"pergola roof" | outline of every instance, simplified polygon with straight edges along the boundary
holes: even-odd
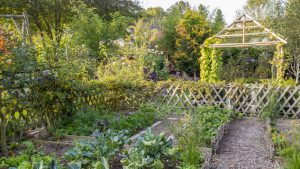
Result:
[[[243,15],[233,22],[231,25],[224,29],[216,35],[214,37],[218,38],[222,38],[223,40],[221,44],[211,44],[210,47],[215,48],[223,48],[246,47],[267,46],[271,46],[279,44],[286,44],[287,42],[282,38],[277,35],[266,28],[261,24],[248,15],[247,14],[243,14]]]

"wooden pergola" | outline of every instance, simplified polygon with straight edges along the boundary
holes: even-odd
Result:
[[[287,44],[287,41],[277,35],[268,29],[248,15],[247,14],[243,14],[242,16],[237,19],[230,25],[226,28],[221,31],[216,35],[214,37],[218,38],[222,38],[222,43],[220,44],[211,44],[210,47],[213,48],[243,48],[247,47],[270,46],[274,46],[280,44]]]

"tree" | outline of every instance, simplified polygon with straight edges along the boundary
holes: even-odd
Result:
[[[248,0],[244,8],[244,10],[245,12],[259,21],[265,21],[266,17],[268,16],[268,12],[270,8],[270,5],[272,0]]]
[[[112,19],[111,15],[109,14],[117,12],[124,16],[135,17],[139,16],[139,14],[142,10],[141,6],[139,5],[139,1],[133,0],[84,0],[85,3],[90,7],[95,8],[96,13],[100,16],[104,18],[102,19],[108,20]]]
[[[298,83],[300,79],[300,27],[299,29],[300,21],[300,0],[289,0],[286,7],[285,14],[283,22],[283,29],[285,37],[288,39],[287,49],[290,56],[291,62],[290,66],[288,70],[295,78],[296,82]]]
[[[165,16],[165,12],[163,8],[159,7],[153,7],[155,8],[150,8],[146,9],[143,15],[144,20],[147,22],[149,22],[152,28],[157,28],[162,29],[163,25],[162,19],[163,20]]]
[[[174,5],[170,7],[167,11],[165,18],[163,20],[163,26],[162,28],[163,36],[159,42],[161,50],[164,50],[170,56],[175,54],[176,50],[176,36],[177,38],[176,26],[183,15],[187,7],[188,8],[189,8],[189,4],[185,2],[181,1],[179,2],[178,2]]]
[[[198,7],[198,11],[200,14],[201,15],[205,17],[206,18],[208,18],[210,13],[208,7],[207,7],[202,4],[201,3]]]
[[[224,28],[226,24],[224,18],[224,16],[221,10],[219,8],[218,10],[217,8],[216,13],[213,20],[212,27],[212,34],[215,34],[222,30]]]
[[[0,0],[0,13],[8,13],[19,14],[23,12],[23,11],[27,11],[30,21],[35,23],[31,25],[34,30],[39,32],[42,37],[48,36],[51,40],[51,44],[53,48],[53,52],[52,53],[55,58],[58,48],[59,48],[63,34],[64,28],[64,24],[68,23],[71,19],[72,14],[71,8],[71,4],[69,0],[13,0],[15,1]]]
[[[198,61],[200,50],[200,46],[202,45],[206,38],[208,38],[210,34],[209,26],[206,18],[195,11],[188,9],[181,20],[180,18],[178,25],[176,27],[176,32],[178,36],[176,40],[176,44],[177,50],[175,54],[176,65],[178,69],[184,71],[189,74],[196,76],[196,73],[199,69],[199,65]]]

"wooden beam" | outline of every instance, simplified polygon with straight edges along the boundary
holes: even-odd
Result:
[[[0,18],[13,18],[20,19],[24,19],[24,15],[0,15]]]
[[[240,23],[249,22],[253,22],[253,19],[247,19],[243,20],[237,20],[233,22],[235,23]]]
[[[276,45],[283,42],[279,41],[271,41],[269,42],[264,42],[248,43],[236,43],[220,44],[211,44],[210,47],[215,48],[229,48],[242,47],[246,47],[261,46],[271,46]]]
[[[218,38],[234,37],[238,37],[251,36],[258,36],[272,34],[269,32],[259,32],[257,33],[251,33],[239,34],[235,34],[221,35],[215,36]]]
[[[264,27],[258,26],[249,26],[244,28],[246,29],[244,30],[250,30],[261,29]],[[243,29],[243,27],[238,27],[236,28],[225,28],[225,30],[230,31],[242,31]]]
[[[270,30],[266,28],[257,21],[253,19],[253,21],[256,25],[261,26],[262,26],[265,31],[269,32],[278,40],[285,44],[287,44],[287,41],[278,36],[274,33],[270,31]],[[253,18],[248,15],[246,13],[245,16],[247,16],[247,17],[252,19]]]

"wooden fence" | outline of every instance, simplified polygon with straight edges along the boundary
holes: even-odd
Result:
[[[202,84],[186,86],[188,85],[173,85],[167,84],[163,86],[161,91],[163,96],[163,100],[167,102],[168,105],[178,107],[186,107],[208,105],[214,106],[218,106],[244,113],[247,115],[251,115],[256,116],[264,110],[269,109],[275,110],[281,117],[290,118],[300,118],[300,87],[277,87],[265,85],[235,85],[231,84],[225,85],[204,85]]]

